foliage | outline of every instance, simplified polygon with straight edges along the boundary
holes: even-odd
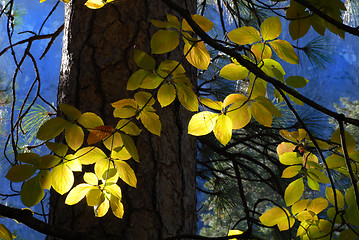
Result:
[[[14,149],[16,158],[6,175],[7,179],[14,183],[22,183],[20,194],[22,203],[28,208],[40,203],[48,190],[52,189],[62,195],[67,193],[65,204],[75,205],[85,198],[88,206],[93,208],[96,217],[104,217],[110,208],[116,217],[121,218],[125,215],[119,179],[131,187],[136,187],[137,179],[130,160],[140,161],[134,139],[144,129],[160,137],[162,130],[161,120],[154,105],[158,102],[162,109],[173,103],[177,97],[183,107],[194,113],[188,124],[188,133],[195,136],[212,135],[219,143],[204,142],[213,149],[225,147],[230,151],[222,153],[227,156],[227,164],[207,164],[217,169],[230,166],[230,174],[234,175],[244,209],[246,224],[239,225],[244,231],[230,231],[230,236],[248,233],[249,238],[253,237],[253,225],[287,231],[290,237],[294,233],[301,239],[329,239],[337,234],[339,239],[347,239],[358,235],[359,198],[358,185],[359,152],[355,140],[344,128],[344,123],[351,123],[359,127],[358,121],[330,111],[299,94],[296,89],[305,87],[309,80],[301,76],[285,76],[286,72],[278,58],[290,64],[299,64],[299,58],[291,43],[279,38],[283,30],[279,16],[269,17],[254,26],[239,26],[227,33],[228,41],[217,41],[206,34],[214,28],[214,23],[205,17],[197,14],[190,15],[171,1],[164,0],[167,4],[179,12],[182,18],[167,13],[167,21],[153,19],[152,24],[159,29],[152,35],[150,54],[137,49],[134,54],[134,60],[139,69],[127,81],[127,91],[135,91],[133,98],[121,99],[113,103],[113,116],[118,120],[115,126],[105,125],[101,117],[91,112],[82,113],[80,109],[63,103],[59,107],[65,117],[54,117],[43,123],[37,132],[36,138],[44,142],[51,154],[38,154],[32,151],[18,152],[15,143]],[[278,144],[276,150],[280,163],[273,161],[269,164],[278,164],[275,170],[282,169],[282,181],[274,186],[269,184],[276,176],[275,171],[248,154],[241,157],[251,162],[247,166],[263,168],[254,175],[277,191],[284,201],[279,203],[267,198],[257,199],[253,206],[247,205],[243,186],[244,180],[237,168],[245,166],[231,155],[231,147],[248,124],[257,124],[259,129],[273,128],[273,119],[282,117],[282,113],[272,101],[284,102],[296,117],[300,126],[295,130],[281,130],[280,134],[285,141]],[[297,1],[291,0],[285,8],[285,18],[289,21],[289,33],[293,40],[303,38],[311,27],[322,36],[327,30],[345,38],[341,15],[346,9],[341,1]],[[249,85],[243,93],[231,93],[221,99],[216,99],[212,96],[198,96],[183,67],[184,59],[195,68],[205,71],[212,62],[209,47],[227,54],[232,61],[219,69],[219,76],[230,81],[248,81]],[[339,126],[329,139],[318,139],[308,130],[292,104],[306,104],[334,118]],[[157,61],[151,54],[165,54],[174,50],[183,44],[183,60]],[[351,182],[350,187],[340,192],[333,181],[333,172],[341,173]],[[85,4],[88,8],[99,9],[114,1],[90,0]],[[326,192],[321,197],[308,197],[304,192]],[[6,239],[14,238],[3,224],[2,233]],[[77,172],[83,174],[83,182],[75,183],[74,176]],[[53,139],[64,134],[65,143],[54,143]],[[93,172],[87,170],[87,165],[93,166]],[[261,175],[269,174],[269,182]],[[268,155],[269,160],[274,155],[273,150]],[[280,188],[282,184],[286,185],[284,192]],[[25,113],[19,119],[20,124]],[[250,151],[259,150],[252,147]]]

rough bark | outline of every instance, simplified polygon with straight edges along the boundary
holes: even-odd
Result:
[[[135,171],[138,179],[137,189],[122,185],[125,214],[123,219],[115,218],[111,212],[102,218],[94,218],[93,208],[86,206],[84,199],[80,204],[73,206],[64,205],[64,196],[53,193],[50,198],[50,222],[68,229],[72,229],[87,233],[100,239],[160,239],[182,233],[194,233],[196,222],[195,209],[196,205],[195,178],[196,159],[195,161],[195,140],[187,135],[187,125],[191,114],[177,103],[158,111],[162,124],[162,133],[160,138],[144,131],[136,140],[141,162],[136,163],[131,159],[131,164]],[[110,103],[126,97],[131,97],[131,93],[126,90],[126,84],[129,77],[137,68],[132,59],[134,48],[149,52],[150,38],[155,30],[150,23],[150,19],[165,19],[169,10],[161,1],[153,0],[142,0],[116,1],[99,10],[90,10],[83,6],[84,0],[76,0],[67,4],[65,11],[65,24],[63,52],[58,97],[58,103],[66,103],[74,105],[83,112],[89,111],[94,112],[102,117],[106,124],[114,124],[113,111]],[[180,3],[193,12],[197,1],[185,0]],[[181,52],[177,51],[166,56],[172,59],[180,56]],[[190,78],[194,79],[194,70],[189,68],[187,71]]]

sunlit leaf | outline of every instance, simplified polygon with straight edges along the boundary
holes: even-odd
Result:
[[[88,184],[86,184],[82,183],[74,187],[69,193],[66,198],[65,203],[65,204],[69,205],[73,205],[78,203],[79,202],[85,197],[89,190],[94,189],[95,187]]]
[[[250,122],[251,118],[250,110],[249,109],[248,104],[236,103],[235,103],[228,108],[226,115],[231,119],[232,123],[232,128],[235,129],[240,129],[244,127]]]
[[[294,181],[289,184],[285,191],[284,198],[285,201],[287,206],[291,206],[292,205],[300,199],[303,193],[304,189],[304,187],[303,178],[300,178]]]
[[[295,150],[296,146],[296,145],[293,144],[288,142],[284,142],[280,143],[277,147],[277,153],[278,155],[282,155],[284,153],[289,152],[293,152]]]
[[[47,121],[40,127],[38,132],[37,134],[37,138],[40,140],[49,140],[57,136],[67,127],[71,124],[71,123],[62,118],[56,117]]]
[[[328,177],[326,176],[324,172],[316,169],[310,168],[308,168],[307,171],[308,175],[313,179],[321,183],[329,184],[329,182],[330,182]]]
[[[44,191],[42,188],[38,177],[37,176],[30,179],[23,184],[20,193],[21,201],[26,207],[30,207],[34,206],[40,202],[43,199],[44,195]]]
[[[118,198],[111,196],[110,203],[111,209],[114,215],[119,218],[122,218],[124,214],[124,210],[122,202]]]
[[[176,96],[176,91],[175,87],[171,84],[170,83],[166,83],[160,87],[157,94],[157,98],[162,108],[163,107],[167,106],[170,104],[175,100]]]
[[[138,162],[139,160],[138,152],[136,147],[131,137],[125,134],[121,134],[121,137],[125,147],[127,150],[131,155],[134,160]]]
[[[274,77],[274,78],[278,75],[277,72],[278,71],[283,75],[285,75],[285,72],[282,66],[276,61],[272,59],[263,59],[263,65],[261,69],[269,76]]]
[[[109,200],[108,200],[105,198],[103,202],[98,206],[96,208],[96,206],[94,207],[95,211],[95,216],[98,217],[103,217],[108,212],[109,206]]]
[[[292,205],[291,210],[293,215],[295,215],[300,212],[304,211],[307,207],[309,202],[309,199],[302,199],[298,201]]]
[[[267,127],[271,127],[272,122],[273,118],[271,113],[261,104],[258,102],[251,102],[250,109],[252,115],[255,120],[261,124]]]
[[[256,43],[252,45],[251,50],[252,52],[255,56],[258,61],[263,60],[261,59],[271,58],[272,54],[272,51],[270,47],[266,44],[262,43]]]
[[[136,187],[137,183],[137,179],[133,170],[132,169],[126,162],[122,161],[115,161],[115,165],[119,174],[120,178],[129,185],[133,187]]]
[[[138,105],[142,107],[146,105],[148,106],[152,106],[155,102],[155,99],[153,97],[151,93],[142,91],[141,92],[137,92],[134,96],[135,100],[138,104]]]
[[[183,74],[185,73],[185,69],[184,68],[178,61],[170,60],[166,60],[161,62],[157,70],[157,74],[164,78],[168,76],[167,75],[171,73],[172,75]]]
[[[14,236],[6,226],[2,224],[0,224],[0,238],[6,240],[11,240],[16,238],[16,236]]]
[[[212,109],[221,111],[222,109],[222,102],[218,101],[215,101],[209,98],[204,97],[200,97],[200,100],[201,104],[205,105],[207,107]]]
[[[31,177],[36,171],[36,169],[34,166],[26,164],[21,164],[23,165],[14,165],[13,168],[12,166],[8,172],[5,177],[12,182],[21,182],[25,181]]]
[[[270,40],[272,40],[278,37],[282,31],[282,26],[279,17],[269,17],[263,21],[260,27],[260,31],[262,36],[265,41]]]
[[[119,150],[116,150],[116,149],[111,152],[111,158],[115,160],[127,160],[131,158],[131,154],[129,153],[125,147],[123,147]]]
[[[135,90],[139,88],[144,78],[151,73],[150,71],[143,69],[139,69],[139,70],[133,73],[130,77],[127,83],[127,90]]]
[[[322,211],[327,208],[328,204],[328,202],[325,198],[319,197],[320,198],[316,198],[312,200],[311,200],[310,204],[309,204],[307,209],[310,211],[314,212],[316,214],[320,213]]]
[[[74,182],[74,176],[72,171],[64,164],[60,164],[52,169],[51,173],[52,181],[52,186],[55,191],[62,195],[70,190]]]
[[[124,132],[129,135],[138,136],[141,132],[142,130],[133,122],[128,120],[124,120],[124,119],[118,122],[116,126],[116,129],[120,129],[123,133]]]
[[[107,149],[112,150],[116,148],[124,146],[120,135],[118,132],[116,132],[113,134],[105,140],[104,139],[103,143]]]
[[[149,73],[143,78],[141,83],[140,86],[141,88],[146,89],[154,89],[158,87],[158,86],[165,80],[156,73]]]
[[[251,27],[243,26],[245,27],[242,27],[235,29],[228,33],[228,36],[231,41],[240,45],[244,45],[253,43],[259,41],[261,41],[261,37],[259,33],[255,28]]]
[[[334,192],[332,188],[330,187],[326,187],[326,189],[325,193],[326,197],[330,203],[334,206],[335,206],[335,201]],[[335,189],[337,202],[338,206],[338,208],[344,208],[344,197],[342,193],[337,189]]]
[[[96,206],[100,204],[104,199],[104,196],[102,192],[99,188],[95,187],[92,187],[86,194],[86,201],[88,206]]]
[[[197,96],[193,91],[193,90],[186,86],[184,86],[180,84],[176,84],[177,94],[179,100],[182,105],[188,110],[193,112],[198,111],[198,100]]]
[[[289,63],[293,64],[297,64],[299,63],[299,59],[297,55],[294,50],[293,46],[288,42],[284,40],[276,40],[269,42],[269,43],[278,56],[280,58]]]
[[[161,122],[158,115],[157,114],[153,112],[143,111],[140,118],[142,123],[148,131],[156,135],[160,136],[161,132],[161,126],[162,128]]]
[[[356,146],[355,140],[354,139],[348,131],[344,130],[345,134],[344,133],[345,141],[348,153],[350,154],[351,153],[355,150]],[[340,129],[338,128],[332,135],[330,140],[335,143],[338,143],[339,145],[343,145],[341,143]],[[342,153],[343,153],[342,148],[338,148],[337,150]]]
[[[282,232],[283,231],[286,230],[292,227],[295,221],[294,220],[291,216],[288,210],[284,208],[275,207],[269,210],[268,210],[259,217],[259,219],[262,223],[263,225],[268,226],[274,226],[278,224],[278,226]]]
[[[79,123],[87,129],[89,130],[95,127],[104,125],[103,121],[99,116],[94,113],[90,112],[86,112],[85,114],[84,112],[78,120]]]
[[[80,149],[75,153],[75,157],[79,159],[81,163],[85,165],[92,164],[102,159],[103,159],[107,158],[106,154],[100,149],[99,148],[90,146],[91,147],[85,147]]]
[[[95,175],[98,177],[96,178],[102,181],[104,176],[104,173],[110,169],[115,167],[114,166],[113,162],[108,159],[101,159],[95,163],[94,169]],[[106,175],[105,176],[106,178]]]
[[[307,183],[310,188],[315,191],[319,191],[320,189],[319,183],[311,178],[312,177],[307,176]]]
[[[177,47],[179,43],[179,39],[178,32],[171,30],[163,30],[161,29],[154,33],[151,39],[151,49],[152,53],[157,54],[161,54],[169,52],[173,50]]]
[[[211,59],[210,60],[210,55],[204,44],[204,42],[200,41],[192,44],[187,41],[184,46],[184,54],[189,63],[195,67],[199,69],[201,69],[206,70],[208,67],[210,63]]]
[[[220,76],[226,79],[231,80],[239,80],[243,79],[247,77],[249,70],[244,67],[243,66],[232,63],[230,63],[222,68],[220,72]]]
[[[72,124],[66,128],[65,133],[65,138],[67,143],[70,148],[76,151],[83,143],[84,137],[84,133],[82,129],[82,128],[75,124]]]
[[[263,106],[273,115],[277,117],[282,117],[282,114],[272,102],[267,98],[263,96],[258,96],[260,97],[255,98],[255,101],[259,103]]]
[[[214,24],[214,23],[209,20],[205,17],[197,14],[193,14],[195,15],[192,15],[192,19],[201,27],[203,31],[207,32],[211,30],[213,28]],[[185,18],[182,22],[182,30],[185,31],[193,31],[193,30],[189,25],[186,20]]]
[[[298,164],[302,165],[303,163],[303,161],[302,156],[301,156],[296,152],[285,152],[279,156],[279,160],[282,164],[287,165],[293,165]]]
[[[231,119],[227,116],[223,114],[222,114],[218,116],[216,123],[213,129],[214,134],[217,140],[224,145],[225,145],[229,142],[232,137],[232,123]]]
[[[296,165],[294,166],[290,166],[283,170],[283,172],[281,177],[284,178],[291,178],[297,175],[301,169],[302,167],[303,166]]]
[[[91,9],[98,9],[103,7],[106,3],[106,1],[102,0],[87,0],[86,4],[85,2],[85,6],[86,6]]]
[[[188,133],[195,136],[199,136],[206,135],[212,131],[216,123],[219,114],[207,111],[203,111],[192,116],[189,123],[188,128]]]

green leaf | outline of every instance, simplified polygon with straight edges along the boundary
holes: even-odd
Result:
[[[89,147],[85,147],[80,149],[75,153],[75,157],[82,163],[80,164],[87,165],[92,164],[102,159],[106,159],[107,157],[105,153],[100,149],[96,147],[90,146]]]
[[[178,46],[179,42],[178,32],[171,30],[162,30],[162,29],[153,34],[153,35],[151,39],[151,50],[153,54],[161,54],[169,52],[173,50]]]
[[[246,68],[240,65],[234,64],[235,63],[230,63],[222,68],[220,72],[220,76],[226,79],[235,81],[243,79],[247,77],[249,72]]]
[[[137,179],[133,170],[126,162],[122,161],[114,161],[116,167],[120,177],[124,182],[131,186],[136,188],[137,183]]]
[[[192,19],[199,25],[204,32],[208,32],[209,31],[213,28],[214,24],[214,23],[209,20],[205,17],[197,14],[193,14],[195,15],[192,15]],[[185,31],[193,31],[193,30],[189,25],[186,20],[187,19],[183,19],[182,24],[182,30]]]
[[[161,130],[161,122],[158,115],[157,114],[153,112],[143,111],[140,118],[142,123],[148,131],[149,131],[153,134],[160,136]]]
[[[79,123],[84,127],[89,130],[90,130],[95,127],[104,125],[103,121],[99,116],[94,113],[90,112],[86,112],[85,114],[84,112],[78,120]]]
[[[138,152],[136,147],[131,137],[125,134],[122,134],[121,132],[121,137],[125,147],[127,150],[131,155],[134,160],[138,162],[139,160]]]
[[[196,68],[206,70],[211,62],[210,55],[204,44],[205,43],[201,41],[194,43],[191,44],[187,41],[185,41],[184,50],[184,55],[185,55],[188,62]]]
[[[263,96],[259,96],[253,100],[259,103],[263,106],[273,115],[277,117],[282,117],[282,114],[272,102],[267,98]]]
[[[303,164],[303,160],[301,156],[298,153],[294,152],[285,152],[279,156],[279,160],[282,164],[287,165],[293,165],[298,164],[302,165]]]
[[[36,169],[34,166],[26,164],[21,164],[23,165],[14,165],[13,168],[12,166],[8,172],[5,177],[12,182],[21,182],[25,181],[31,177],[36,171]]]
[[[65,138],[67,143],[70,148],[76,151],[83,143],[84,137],[84,133],[82,129],[82,128],[75,124],[72,124],[66,128],[65,133]]]
[[[154,70],[156,66],[156,62],[154,58],[145,52],[139,50],[135,50],[134,55],[134,60],[137,65],[142,68],[150,71]]]
[[[38,132],[37,135],[37,139],[42,140],[49,140],[57,136],[67,127],[71,124],[71,123],[62,118],[56,117],[47,121],[40,127]]]
[[[21,200],[23,204],[27,207],[31,207],[36,205],[37,204],[43,199],[44,195],[44,191],[41,186],[40,183],[39,179],[37,176],[30,179],[23,184],[20,193]]]
[[[309,17],[298,20],[291,20],[289,24],[289,33],[293,40],[296,40],[304,36],[309,30],[311,25]]]
[[[334,192],[332,188],[330,187],[326,187],[326,189],[325,193],[326,197],[330,203],[334,206],[335,206],[335,201]],[[344,208],[344,197],[342,193],[337,189],[335,189],[336,191],[336,196],[338,207],[339,208]]]
[[[139,69],[139,70],[133,73],[130,77],[127,83],[127,90],[135,90],[139,88],[144,78],[151,73],[150,71],[143,69]]]
[[[198,100],[197,96],[193,91],[193,90],[186,86],[179,84],[175,84],[175,86],[177,90],[177,95],[180,102],[187,110],[194,112],[194,111],[198,111]]]
[[[316,169],[310,168],[308,168],[307,171],[308,175],[313,179],[316,181],[320,182],[321,183],[328,184],[330,183],[329,179],[325,174],[323,171],[320,171]]]
[[[350,154],[355,151],[356,145],[354,138],[350,135],[350,133],[345,130],[344,131],[345,141],[348,153]],[[341,141],[340,130],[339,127],[332,135],[330,140],[335,143],[337,143],[340,145],[341,145]],[[343,147],[336,149],[341,153],[343,153],[342,148]]]
[[[172,84],[168,83],[163,84],[158,91],[157,96],[157,98],[162,108],[163,107],[167,106],[170,104],[175,100],[176,96],[176,91],[175,87]]]
[[[358,236],[359,232],[357,228],[352,229],[354,230],[350,229],[346,229],[341,232],[340,233],[338,237],[338,240],[353,240],[358,239]]]
[[[308,82],[308,80],[303,77],[299,76],[291,76],[286,79],[286,85],[290,86],[291,87],[297,88],[301,88],[306,86]]]
[[[286,203],[287,206],[291,206],[292,205],[300,199],[303,193],[304,189],[304,187],[303,178],[300,178],[294,181],[289,184],[285,191],[284,199]]]
[[[66,154],[68,150],[68,146],[64,144],[50,142],[46,142],[46,144],[47,148],[53,152],[57,155],[61,157],[66,155]]]
[[[58,164],[61,160],[61,158],[54,155],[45,155],[40,158],[40,162],[38,166],[39,169],[48,169],[52,168]]]
[[[244,45],[253,43],[259,41],[261,41],[261,37],[259,33],[256,29],[252,27],[248,27],[244,26],[245,27],[242,27],[235,29],[228,33],[228,36],[231,41],[240,45]]]
[[[51,175],[49,170],[40,170],[37,176],[38,176],[40,183],[41,187],[44,189],[46,189],[50,190],[52,184],[52,180]]]
[[[214,134],[217,140],[224,145],[225,145],[229,142],[232,137],[232,123],[231,119],[227,116],[223,114],[222,114],[218,116],[216,123],[213,129]]]
[[[55,191],[62,195],[70,190],[74,182],[74,176],[72,171],[64,164],[60,164],[52,169],[51,173],[52,181],[52,186]]]
[[[76,108],[70,105],[62,103],[62,104],[59,105],[59,107],[62,112],[73,120],[78,120],[81,116],[82,115],[81,111],[80,111]]]
[[[319,191],[320,189],[319,183],[311,178],[312,177],[307,176],[307,183],[310,188],[315,191]]]
[[[231,119],[232,123],[232,128],[235,129],[240,129],[244,127],[250,122],[251,118],[251,114],[247,103],[243,105],[243,103],[239,102],[231,105],[228,109],[226,113],[227,116]]]
[[[317,33],[323,36],[324,36],[325,30],[326,32],[325,20],[318,16],[319,15],[313,14],[312,15],[310,18],[310,21],[313,28]]]
[[[66,198],[65,203],[65,204],[69,205],[73,205],[76,204],[82,200],[91,189],[96,189],[96,187],[92,186],[91,185],[82,183],[74,187],[69,193]]]
[[[281,177],[284,178],[291,178],[297,175],[301,169],[302,167],[303,166],[296,165],[294,166],[290,166],[285,169],[284,170]]]
[[[294,64],[299,64],[299,59],[297,55],[294,50],[293,46],[288,42],[284,40],[276,40],[269,42],[269,43],[278,56],[280,58],[289,63]]]
[[[262,36],[265,41],[270,40],[272,40],[278,37],[282,31],[282,26],[279,17],[269,17],[263,21],[260,27],[260,31]]]
[[[38,154],[29,152],[27,153],[22,153],[18,154],[16,159],[21,162],[23,163],[27,163],[33,165],[33,166],[37,166],[40,162],[40,156]]]
[[[195,136],[200,136],[209,134],[213,129],[216,123],[219,114],[207,111],[203,111],[192,116],[189,123],[188,128],[188,133]]]
[[[261,124],[267,127],[271,127],[273,117],[270,111],[260,103],[258,102],[251,102],[250,109],[252,115],[255,120]]]

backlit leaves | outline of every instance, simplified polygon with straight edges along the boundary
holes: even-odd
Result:
[[[273,226],[278,225],[279,230],[282,231],[287,230],[293,226],[295,221],[287,209],[278,207],[275,207],[268,210],[260,216],[259,220],[260,218],[261,223],[265,225],[270,227]]]
[[[231,41],[240,45],[244,45],[249,44],[256,42],[261,41],[261,37],[259,33],[255,28],[245,26],[240,28],[235,29],[228,33],[228,36]]]
[[[300,199],[302,195],[304,190],[304,186],[303,179],[301,178],[298,179],[290,183],[286,189],[285,192],[284,198],[287,206],[291,206],[292,205]]]

